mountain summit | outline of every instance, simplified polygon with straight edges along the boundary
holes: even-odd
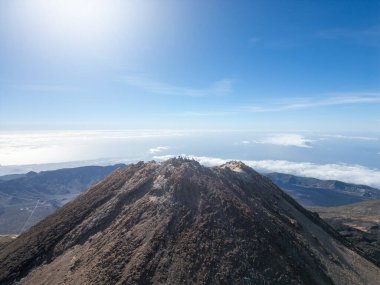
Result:
[[[306,210],[269,180],[241,162],[229,162],[219,167],[207,168],[195,161],[182,158],[174,158],[162,163],[141,162],[119,169],[7,245],[0,253],[0,284],[9,284],[19,280],[21,284],[345,284],[376,284],[380,269],[349,248],[350,244],[342,238],[316,215]]]

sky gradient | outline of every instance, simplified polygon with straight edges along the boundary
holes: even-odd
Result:
[[[0,175],[92,164],[128,163],[140,160],[160,160],[177,155],[191,156],[208,166],[231,159],[242,160],[260,171],[273,171],[380,186],[380,1],[252,1],[194,0],[190,1],[84,0],[0,0]]]
[[[0,5],[0,130],[136,129],[250,129],[257,130],[360,131],[372,132],[380,130],[380,3],[375,1],[206,1],[146,1],[58,0],[4,1]]]

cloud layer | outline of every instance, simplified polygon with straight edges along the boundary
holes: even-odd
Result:
[[[216,165],[224,163],[226,159],[217,158],[224,157],[238,159],[245,158],[247,164],[261,171],[275,171],[325,179],[335,179],[349,182],[373,185],[380,188],[380,170],[372,167],[378,167],[376,163],[378,159],[378,135],[374,136],[324,135],[281,133],[261,133],[244,131],[190,130],[121,130],[119,131],[47,131],[25,132],[0,132],[0,175],[55,168],[67,167],[66,162],[74,162],[74,165],[86,165],[99,162],[93,160],[101,159],[102,164],[121,162],[130,162],[136,160],[150,160],[154,158],[164,158],[163,154],[172,153],[174,148],[176,154],[185,153],[202,153],[207,156],[195,158],[207,165]],[[355,151],[355,156],[364,157],[364,161],[355,159],[341,160],[345,155]],[[318,164],[310,162],[319,161],[319,156],[329,155],[330,164]],[[343,150],[335,140],[346,139]],[[311,148],[322,140],[323,144]],[[284,146],[274,149],[272,145]],[[334,160],[334,147],[337,154]],[[50,164],[44,166],[35,164]],[[356,140],[352,144],[349,140]],[[324,154],[324,149],[329,149]]]
[[[275,134],[258,140],[254,140],[250,143],[267,144],[277,145],[284,146],[292,146],[304,148],[309,148],[313,147],[310,144],[315,140],[308,139],[302,135],[296,134]],[[242,143],[247,144],[251,142],[249,141],[244,140],[246,141],[242,141]]]
[[[380,188],[380,169],[371,169],[360,165],[338,164],[318,164],[307,162],[295,162],[283,160],[243,160],[243,162],[258,171],[263,172],[278,172],[307,177],[312,177],[325,180],[340,180],[349,183],[362,184]],[[226,159],[202,156],[182,155],[194,159],[207,166],[217,166],[234,159]],[[174,156],[175,155],[167,155],[163,156],[155,156],[155,160],[165,160]]]

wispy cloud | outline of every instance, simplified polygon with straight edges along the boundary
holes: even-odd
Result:
[[[192,116],[196,117],[205,116],[218,116],[231,115],[245,113],[260,113],[281,112],[317,108],[343,105],[370,104],[380,104],[380,93],[351,93],[344,95],[338,95],[316,98],[289,98],[285,101],[277,103],[269,102],[265,104],[264,103],[258,104],[248,104],[241,106],[236,106],[229,109],[225,109],[210,111],[188,111],[180,113],[176,113],[175,115],[184,116]]]
[[[352,29],[338,28],[320,31],[317,33],[317,37],[324,39],[331,40],[344,40],[363,45],[376,47],[380,47],[380,25],[372,26],[362,29],[358,29],[354,30]]]
[[[251,112],[275,112],[293,110],[306,109],[311,108],[331,106],[342,105],[348,105],[370,103],[380,103],[380,93],[359,93],[361,94],[356,94],[344,96],[336,96],[319,99],[304,99],[294,98],[294,99],[282,104],[268,105],[264,106],[260,105],[252,105],[242,106],[240,110]]]
[[[75,88],[72,86],[62,84],[46,83],[35,83],[17,82],[6,80],[0,80],[4,87],[20,91],[30,91],[35,92],[52,93],[66,91],[72,90]]]
[[[203,112],[201,111],[197,112],[187,111],[189,112],[175,113],[175,115],[183,116],[196,117],[219,116],[221,116],[230,115],[236,113],[233,111],[207,111]]]
[[[264,144],[268,144],[284,146],[291,146],[303,148],[312,148],[311,143],[315,141],[311,139],[308,139],[302,135],[298,134],[275,134],[263,138],[261,139],[249,141],[243,141],[241,142],[245,144],[249,143]]]
[[[200,97],[207,96],[214,96],[227,95],[232,92],[232,80],[228,79],[223,79],[219,81],[213,82],[210,86],[202,88],[193,88],[173,85],[168,83],[155,80],[150,78],[139,76],[125,76],[124,81],[129,85],[145,91],[150,93],[163,95],[182,96]]]
[[[352,136],[336,134],[337,135],[321,135],[322,137],[335,138],[339,139],[356,140],[373,141],[379,141],[380,139],[376,137],[360,136]]]
[[[156,154],[162,152],[162,151],[170,149],[170,147],[168,146],[157,146],[159,147],[150,148],[149,151],[150,154]]]
[[[18,86],[19,88],[32,91],[47,92],[54,92],[66,90],[68,89],[68,87],[64,85],[60,85],[42,84],[24,84],[26,85],[22,85]]]
[[[380,187],[380,169],[371,169],[360,165],[340,164],[318,164],[307,162],[295,162],[283,160],[243,160],[243,162],[258,171],[265,172],[278,172],[290,174],[307,177],[313,177],[326,180],[338,180],[350,183],[369,185],[375,187]],[[192,158],[207,166],[217,166],[226,163],[226,162],[235,159],[226,159],[211,157],[188,155],[182,155],[187,157]],[[165,160],[174,156],[175,155],[166,155],[164,156],[155,156],[154,159],[159,160]]]

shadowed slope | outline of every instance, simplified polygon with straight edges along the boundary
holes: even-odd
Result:
[[[311,208],[311,210],[316,212],[342,235],[348,240],[365,253],[365,256],[379,266],[380,266],[380,200],[372,200],[338,207],[316,208]]]
[[[47,171],[38,172],[30,172],[26,174],[8,176],[8,180],[1,180],[0,176],[0,234],[18,234],[33,225],[40,221],[55,211],[64,204],[73,199],[91,185],[103,179],[113,171],[120,167],[126,167],[122,164],[108,166],[88,166]]]

